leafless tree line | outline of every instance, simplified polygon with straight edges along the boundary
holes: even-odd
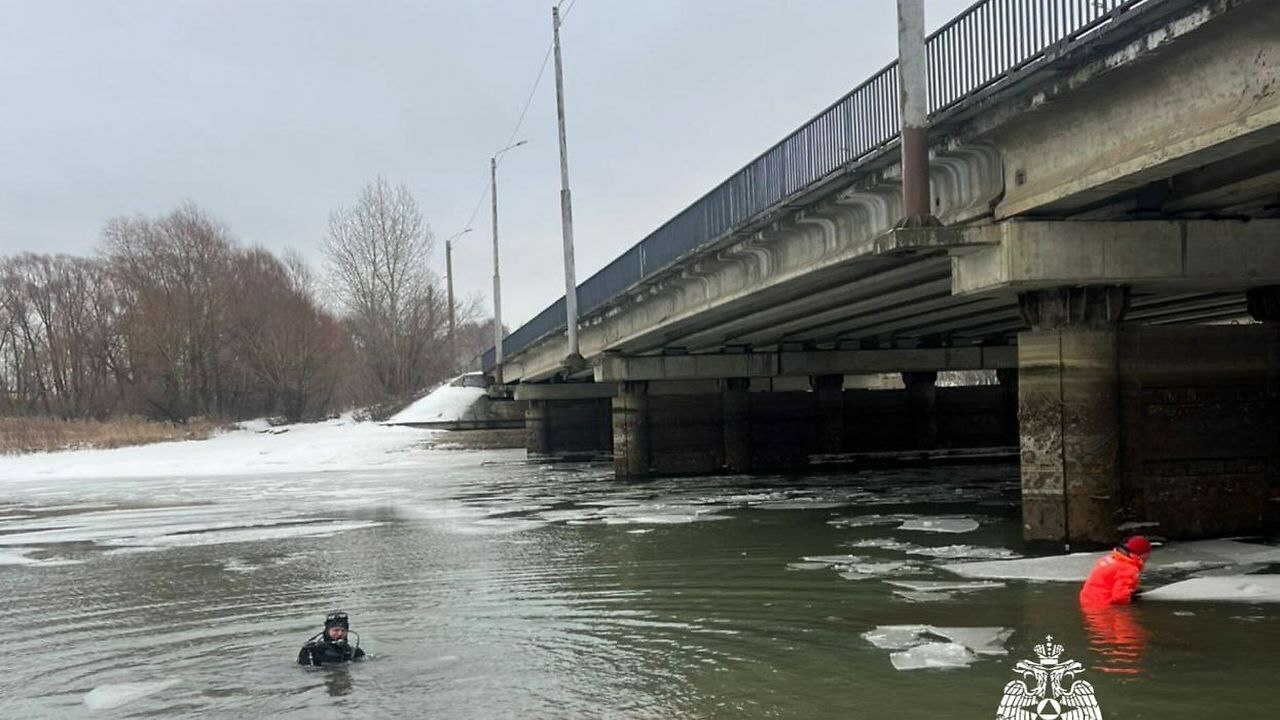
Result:
[[[99,253],[90,258],[28,253],[0,259],[0,415],[50,416],[68,419],[139,415],[179,422],[198,416],[233,419],[279,414],[293,421],[316,418],[347,407],[402,404],[454,372],[457,362],[447,348],[447,305],[429,265],[433,236],[408,191],[379,180],[367,187],[353,206],[333,212],[325,245],[329,262],[327,283],[316,278],[299,256],[239,246],[226,228],[191,204],[159,218],[117,218],[106,222]],[[461,339],[479,338],[473,303],[462,309]],[[465,346],[458,355],[466,358],[480,350]]]

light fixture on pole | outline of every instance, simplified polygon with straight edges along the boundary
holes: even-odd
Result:
[[[503,333],[501,317],[501,293],[499,261],[498,202],[496,178],[498,159],[506,152],[520,146],[524,145],[527,141],[521,140],[498,151],[491,158],[491,190],[493,257],[493,270],[494,342],[495,362],[493,372],[495,385],[502,384],[503,345]]]
[[[580,368],[583,364],[578,338],[578,316],[571,193],[569,185],[563,73],[560,34],[561,21],[558,4],[552,8],[554,61],[561,179],[562,187],[560,196],[564,263],[567,342],[567,354],[563,363],[567,371],[572,372]]]
[[[453,372],[456,368],[458,357],[456,341],[456,325],[454,291],[452,265],[452,241],[468,233],[472,232],[472,228],[467,228],[446,239],[445,244],[448,314],[448,340],[450,356],[449,364],[450,372]]]

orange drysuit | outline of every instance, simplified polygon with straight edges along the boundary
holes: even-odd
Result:
[[[1126,605],[1131,603],[1134,592],[1137,588],[1144,562],[1140,556],[1117,549],[1098,560],[1083,586],[1079,596],[1081,604],[1087,607],[1096,607],[1110,605]]]

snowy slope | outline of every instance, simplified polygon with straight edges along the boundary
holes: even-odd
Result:
[[[25,480],[121,477],[163,477],[204,476],[338,470],[410,466],[423,463],[429,453],[419,446],[434,435],[433,431],[357,422],[348,417],[323,422],[270,428],[264,423],[244,423],[239,428],[206,440],[164,443],[107,450],[94,449],[0,457],[0,490],[6,483]]]
[[[455,386],[451,383],[443,385],[410,405],[387,420],[387,424],[450,422],[469,419],[474,404],[486,396],[486,389],[478,387]]]

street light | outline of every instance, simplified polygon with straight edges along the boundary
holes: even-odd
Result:
[[[472,228],[467,228],[446,239],[445,245],[446,255],[447,297],[448,307],[448,339],[450,351],[450,372],[456,369],[457,359],[455,305],[451,253],[452,241],[468,233],[472,232]]]
[[[498,203],[496,177],[497,161],[506,152],[520,146],[524,145],[527,141],[521,140],[498,151],[491,158],[491,189],[493,256],[494,271],[493,275],[494,333],[495,362],[494,369],[494,380],[496,385],[502,384],[503,347],[502,346],[503,336],[501,316],[501,300],[499,258]]]

